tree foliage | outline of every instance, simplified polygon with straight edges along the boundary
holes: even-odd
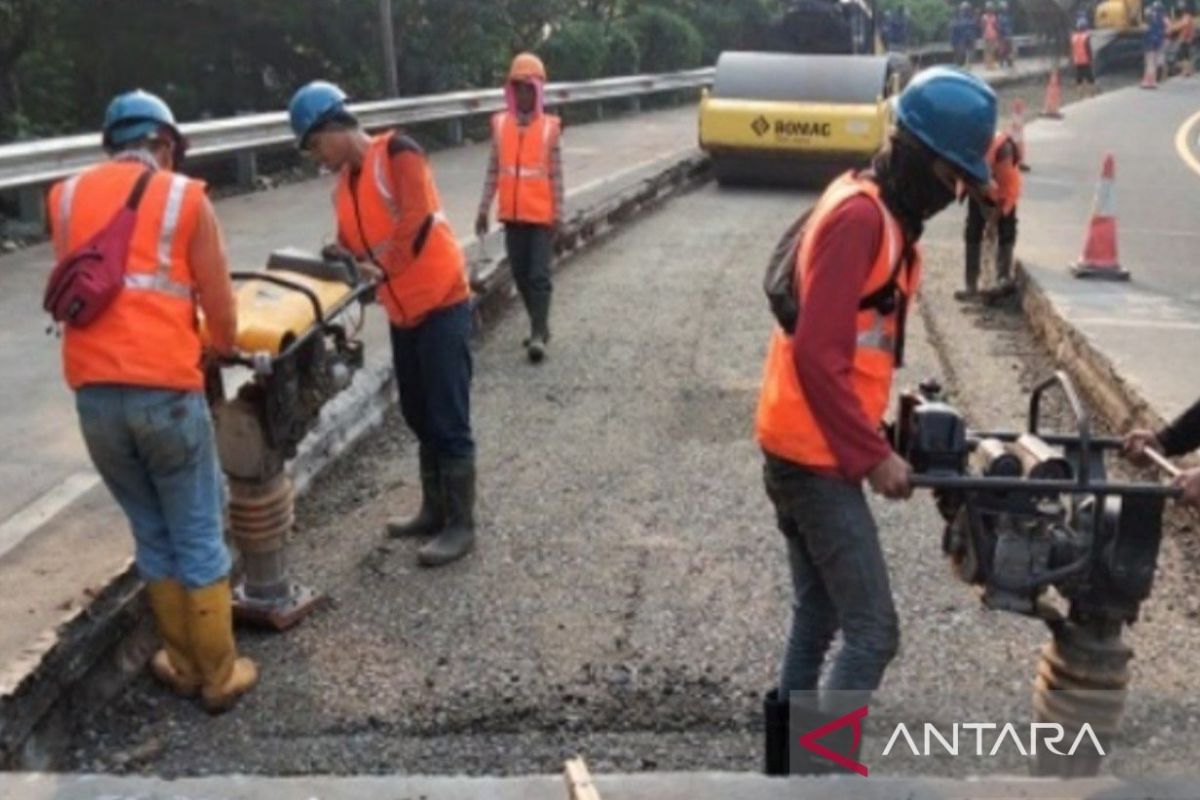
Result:
[[[161,94],[184,120],[282,108],[296,86],[318,77],[339,82],[355,99],[381,98],[386,84],[380,35],[381,11],[377,0],[0,0],[0,140],[95,130],[111,95],[138,87]],[[711,63],[722,49],[754,47],[784,3],[777,0],[391,0],[400,92],[420,94],[499,84],[514,53],[529,49],[544,54],[553,79],[588,79],[607,75],[678,69]]]

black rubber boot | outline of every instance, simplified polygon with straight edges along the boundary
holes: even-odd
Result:
[[[967,241],[965,247],[965,280],[966,286],[965,290],[956,291],[954,295],[955,299],[960,301],[973,300],[978,297],[978,284],[981,266],[982,243]]]
[[[1013,294],[1016,288],[1013,276],[1014,252],[1014,244],[1001,244],[998,248],[996,261],[997,281],[996,285],[987,291],[985,301],[990,304],[998,301]]]
[[[474,511],[476,472],[474,459],[444,459],[439,459],[439,469],[446,510],[446,523],[444,528],[418,550],[418,563],[423,566],[434,567],[445,565],[460,559],[473,549],[475,541],[475,528]]]
[[[773,689],[764,696],[763,702],[764,724],[764,773],[768,776],[785,776],[789,774],[789,707],[787,702],[779,700],[777,689]]]
[[[444,498],[436,456],[429,447],[421,447],[419,451],[420,477],[422,492],[421,505],[416,515],[406,520],[393,519],[386,523],[386,534],[392,538],[406,538],[433,535],[445,525],[445,513]]]
[[[531,323],[531,335],[526,344],[527,353],[531,362],[540,363],[545,357],[550,338],[549,325],[549,316],[551,297],[550,293],[535,293],[530,296],[528,305]]]

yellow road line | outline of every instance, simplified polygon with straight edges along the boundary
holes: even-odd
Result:
[[[1200,160],[1193,151],[1189,143],[1189,132],[1200,123],[1200,110],[1182,124],[1178,130],[1175,139],[1175,146],[1181,158],[1194,172],[1200,175]]]

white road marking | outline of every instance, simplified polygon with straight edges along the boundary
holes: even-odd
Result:
[[[25,538],[80,497],[100,483],[100,476],[94,472],[78,472],[69,475],[62,481],[27,505],[0,525],[0,557],[19,545]]]

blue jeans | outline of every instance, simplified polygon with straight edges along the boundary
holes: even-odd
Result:
[[[413,328],[391,327],[391,344],[402,415],[422,446],[430,448],[437,456],[453,459],[474,458],[475,450],[470,421],[470,386],[472,378],[472,355],[470,350],[471,314],[469,300],[434,312]]]
[[[781,668],[779,694],[816,691],[821,668],[835,633],[840,629],[843,641],[823,688],[830,691],[869,691],[878,688],[885,669],[898,649],[899,627],[878,532],[860,485],[827,477],[768,455],[764,471],[767,492],[775,507],[779,529],[786,538],[794,592],[791,629]]]
[[[86,386],[76,393],[76,405],[83,434],[92,462],[129,520],[135,540],[137,569],[146,581],[175,578],[189,588],[203,588],[229,575],[231,559],[223,537],[223,486],[217,460],[213,427],[203,393],[127,386]]]

